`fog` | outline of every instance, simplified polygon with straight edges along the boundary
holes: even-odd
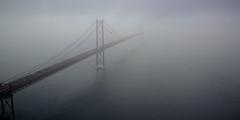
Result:
[[[239,75],[240,67],[239,63],[240,59],[240,23],[240,2],[236,0],[116,0],[11,0],[0,0],[0,77],[2,82],[10,77],[28,70],[36,65],[45,61],[78,38],[90,26],[95,24],[96,19],[101,18],[109,25],[122,35],[127,35],[139,32],[144,32],[144,34],[106,50],[106,69],[100,73],[96,72],[95,57],[87,59],[14,94],[16,120],[69,119],[79,119],[90,120],[94,119],[121,120],[150,119],[154,120],[197,119],[201,120],[224,119],[235,120],[239,119],[238,112],[240,108],[240,89]],[[95,34],[93,33],[84,44],[67,57],[77,55],[95,47]],[[120,38],[106,32],[106,43]]]

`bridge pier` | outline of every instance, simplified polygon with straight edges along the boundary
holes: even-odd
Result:
[[[15,116],[14,113],[14,106],[13,95],[11,95],[13,94],[9,95],[5,97],[1,98],[1,111],[0,120],[12,120],[16,119],[13,117]]]

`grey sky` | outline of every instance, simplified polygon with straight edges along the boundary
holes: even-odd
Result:
[[[107,15],[111,14],[118,15],[134,15],[148,17],[156,17],[158,18],[162,16],[181,15],[190,15],[201,12],[216,13],[216,14],[220,13],[233,14],[239,14],[239,10],[240,0],[0,0],[0,14],[3,16],[26,16],[40,14],[58,14],[63,15],[70,14],[89,14],[96,15],[94,14],[103,15]]]

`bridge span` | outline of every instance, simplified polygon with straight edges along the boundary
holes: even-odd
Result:
[[[118,40],[114,41],[99,47],[100,48],[95,48],[87,51],[81,54],[70,58],[63,61],[44,68],[32,73],[16,79],[7,83],[1,85],[0,88],[0,98],[4,97],[8,97],[9,95],[13,94],[18,91],[21,90],[26,87],[33,84],[34,83],[58,72],[76,63],[92,56],[98,53],[98,51],[107,49],[112,47],[127,40],[137,36],[141,34],[142,33],[136,33],[138,34],[133,34],[122,38]]]

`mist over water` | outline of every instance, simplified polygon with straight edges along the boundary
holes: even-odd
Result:
[[[21,4],[17,1],[10,2],[2,1],[0,20],[0,81],[4,81],[9,77],[27,70],[40,63],[44,62],[80,36],[100,16],[117,31],[125,35],[143,31],[144,34],[106,50],[106,69],[97,72],[95,65],[95,55],[68,68],[14,94],[15,114],[17,120],[50,120],[54,119],[63,120],[76,120],[80,119],[87,120],[180,120],[184,119],[213,120],[239,120],[240,100],[240,67],[239,63],[240,59],[240,37],[239,33],[240,29],[238,8],[239,2],[234,0],[206,1],[183,0],[183,2],[162,0],[142,1],[132,4],[137,1],[104,1],[110,4],[105,6],[102,2],[86,1],[66,1],[62,0],[58,2],[49,1],[36,2],[24,1],[27,5]],[[73,56],[95,47],[95,33],[93,33],[84,44],[67,57]],[[106,43],[119,38],[106,33]],[[90,8],[84,7],[90,5],[94,5]],[[15,7],[15,11],[9,8]]]

